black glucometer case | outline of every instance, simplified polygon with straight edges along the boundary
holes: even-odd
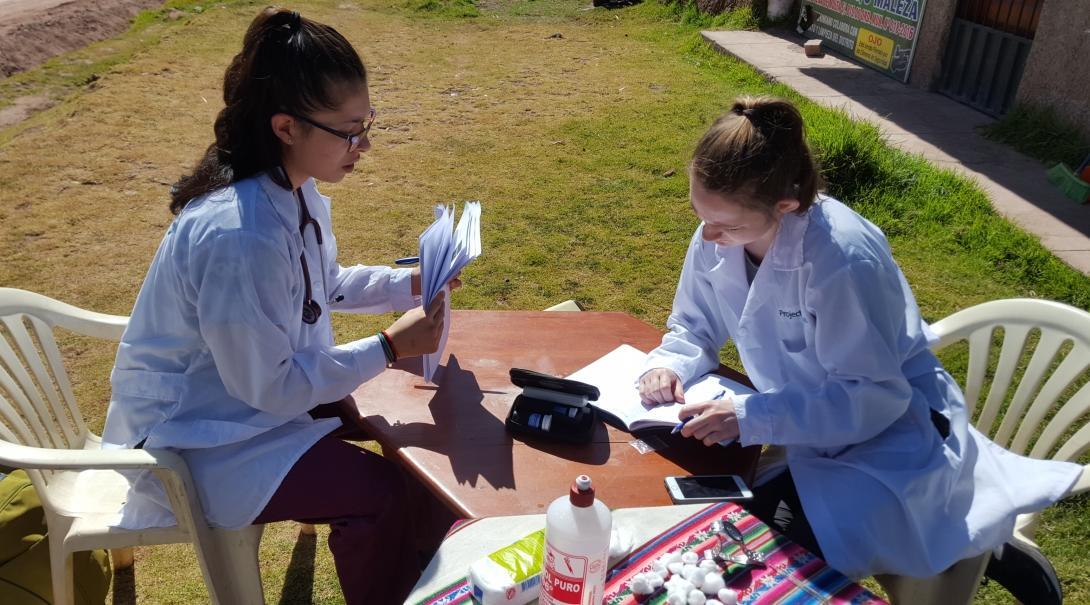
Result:
[[[585,383],[559,378],[535,371],[512,367],[510,374],[511,382],[524,390],[515,399],[505,421],[506,430],[514,434],[575,443],[587,443],[593,435],[596,422],[595,409],[588,403],[598,399],[600,394],[598,388]]]

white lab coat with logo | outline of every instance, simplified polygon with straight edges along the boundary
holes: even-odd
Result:
[[[341,424],[338,419],[312,420],[306,412],[315,405],[339,400],[385,369],[385,355],[376,336],[334,346],[329,311],[380,312],[409,309],[419,303],[411,294],[410,270],[363,266],[341,267],[336,263],[337,247],[331,228],[329,199],[320,195],[311,179],[301,186],[310,212],[322,227],[323,243],[320,254],[313,227],[300,234],[300,207],[293,194],[264,175],[244,180],[192,201],[171,224],[152,262],[119,347],[111,380],[113,391],[103,434],[105,446],[167,448],[181,452],[191,469],[208,522],[218,527],[237,528],[249,524],[260,513],[294,463],[318,440]],[[135,528],[173,524],[166,497],[154,476],[145,472],[131,475],[129,496],[118,524]],[[312,282],[313,297],[323,308],[318,322],[309,326],[300,319],[305,290],[299,253],[305,253]]]
[[[745,370],[759,393],[735,399],[741,444],[782,444],[806,515],[830,565],[855,578],[882,572],[924,577],[938,573],[960,559],[985,552],[1010,539],[1016,514],[1041,509],[1062,497],[1080,475],[1079,465],[1029,459],[1006,451],[969,426],[963,395],[928,347],[934,339],[880,230],[837,200],[824,197],[803,215],[787,214],[751,285],[747,284],[742,246],[722,247],[702,240],[699,227],[691,240],[663,343],[649,355],[645,368],[670,367],[684,382],[716,369],[720,348],[733,337]],[[931,408],[950,419],[950,435],[943,441],[930,416]]]

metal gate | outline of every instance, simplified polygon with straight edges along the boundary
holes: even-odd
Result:
[[[960,0],[945,51],[939,89],[944,94],[994,116],[1001,116],[1008,111],[1013,103],[1035,32],[1044,0]]]

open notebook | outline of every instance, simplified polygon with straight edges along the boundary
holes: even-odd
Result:
[[[676,403],[647,407],[641,401],[637,385],[647,354],[629,345],[623,345],[567,377],[567,378],[596,386],[600,392],[598,400],[592,403],[599,411],[630,431],[654,427],[674,427],[678,422],[678,408],[682,405]],[[720,399],[728,398],[736,394],[750,394],[756,391],[737,382],[716,374],[708,374],[692,381],[685,389],[686,401],[691,403],[709,400],[721,394]]]

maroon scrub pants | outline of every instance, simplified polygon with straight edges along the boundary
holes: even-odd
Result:
[[[330,525],[329,546],[347,605],[365,604],[399,604],[404,601],[431,555],[437,548],[446,530],[455,519],[427,490],[390,460],[335,437],[328,436],[321,439],[296,462],[254,523],[265,523],[288,520]]]

